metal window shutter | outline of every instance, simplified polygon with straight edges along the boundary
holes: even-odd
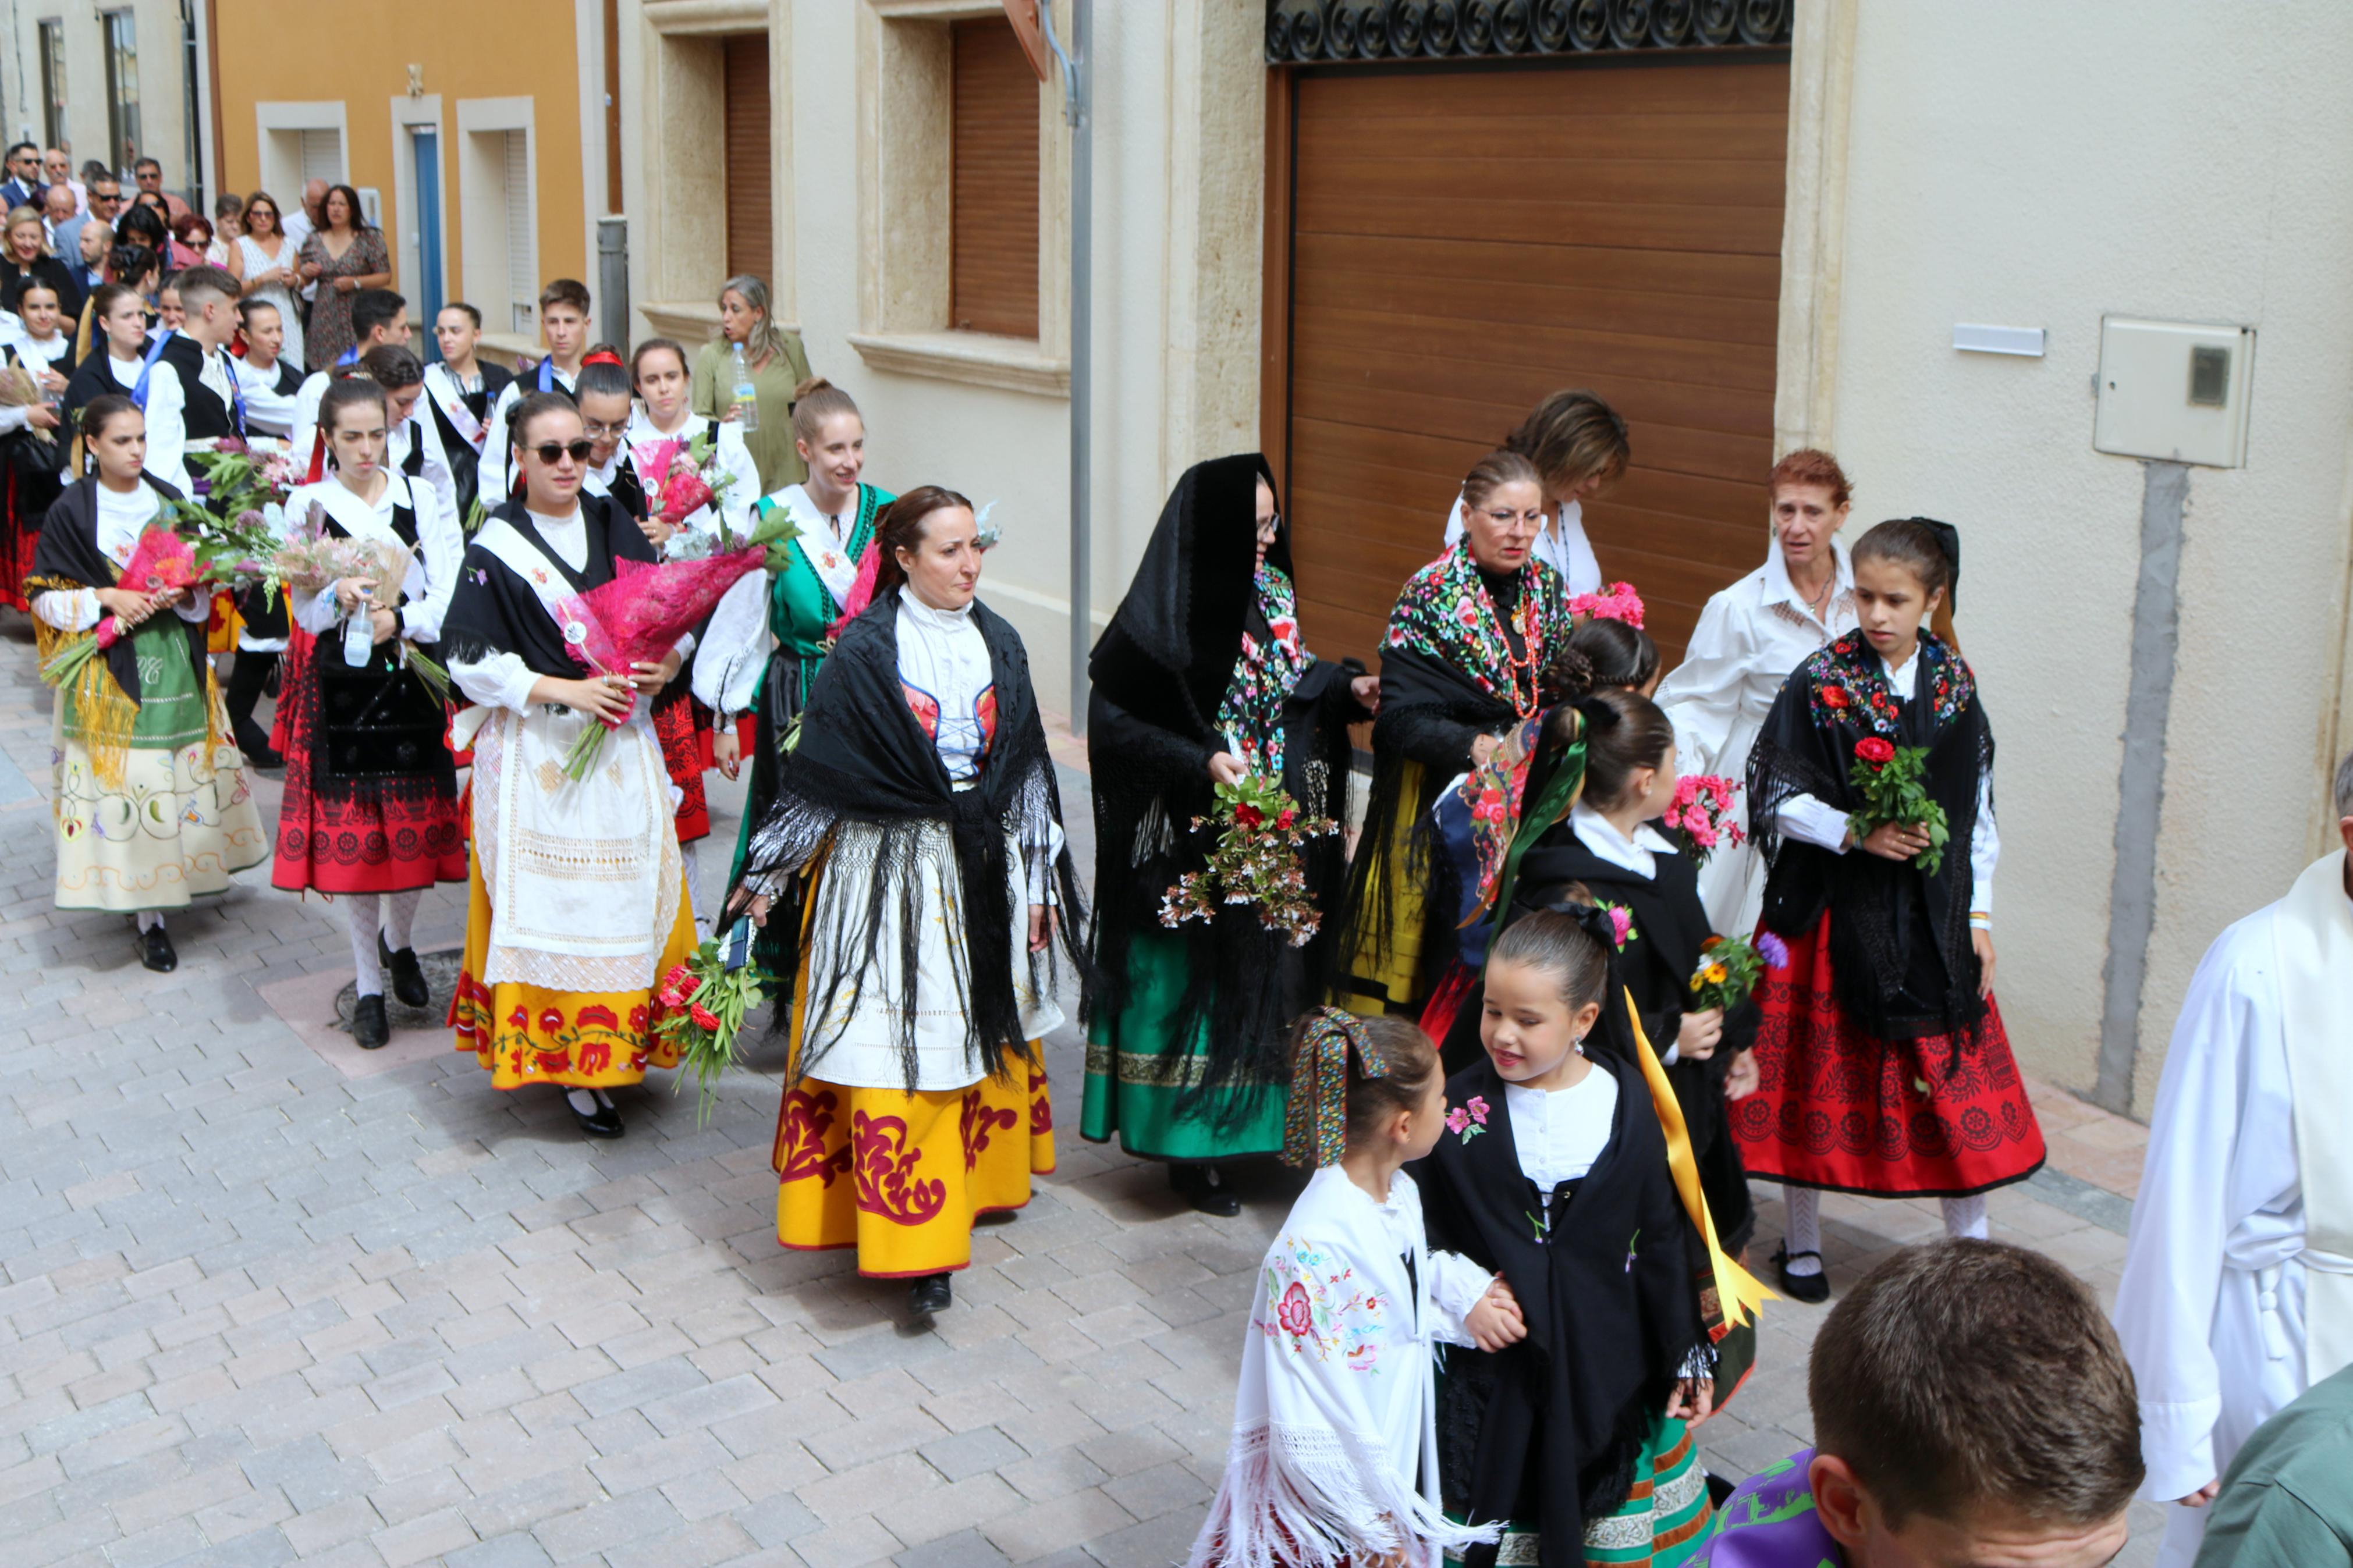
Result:
[[[535,253],[535,234],[530,194],[530,162],[529,132],[512,129],[504,133],[504,200],[508,285],[512,331],[530,333],[536,331],[536,300],[539,290]]]
[[[301,176],[304,183],[317,178],[332,184],[344,181],[344,172],[341,132],[332,129],[311,129],[299,132],[299,143]]]
[[[724,196],[726,225],[726,268],[729,275],[748,274],[773,284],[773,204],[771,187],[771,115],[769,42],[766,34],[733,35],[723,39]]]
[[[1756,567],[1764,552],[1773,420],[1789,70],[1786,58],[1618,58],[1493,69],[1425,68],[1293,76],[1287,124],[1278,88],[1269,146],[1290,149],[1291,169],[1270,174],[1268,268],[1264,405],[1286,484],[1303,631],[1321,655],[1371,657],[1406,577],[1436,556],[1462,476],[1551,391],[1591,387],[1628,420],[1633,466],[1583,510],[1604,579],[1633,581],[1646,600],[1646,627],[1672,668],[1707,597]]]
[[[951,325],[956,329],[1028,339],[1039,336],[1039,83],[1009,24],[1000,17],[952,23]]]

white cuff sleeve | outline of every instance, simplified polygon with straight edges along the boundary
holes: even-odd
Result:
[[[518,655],[499,651],[480,661],[454,660],[449,664],[451,678],[469,700],[481,705],[506,708],[518,712],[527,711],[531,704],[530,693],[540,678]]]
[[[1440,1342],[1465,1346],[1472,1342],[1463,1326],[1469,1311],[1474,1308],[1492,1285],[1494,1276],[1458,1253],[1440,1250],[1429,1253],[1430,1302],[1433,1310],[1432,1333]]]
[[[1835,853],[1843,853],[1850,817],[1812,795],[1798,794],[1784,800],[1776,810],[1776,823],[1781,834]]]
[[[46,623],[60,630],[79,631],[93,628],[100,618],[101,609],[94,590],[86,587],[70,590],[49,590],[37,595],[33,602],[33,612]]]

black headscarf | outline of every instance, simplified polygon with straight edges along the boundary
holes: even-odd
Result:
[[[1098,851],[1090,1018],[1116,1022],[1129,994],[1128,945],[1136,931],[1159,929],[1159,902],[1183,874],[1201,868],[1215,831],[1192,832],[1189,822],[1214,805],[1208,760],[1227,746],[1215,722],[1248,633],[1263,642],[1272,636],[1260,612],[1256,582],[1256,487],[1275,484],[1264,458],[1255,452],[1205,461],[1186,471],[1172,492],[1127,594],[1092,654],[1089,743]],[[1208,1046],[1201,1077],[1187,1097],[1187,1110],[1224,1125],[1256,1114],[1258,1090],[1285,1079],[1284,1029],[1325,976],[1335,923],[1327,918],[1305,950],[1293,949],[1245,906],[1221,906],[1213,922],[1186,922],[1187,984],[1173,1030],[1148,1048],[1188,1043],[1206,1022]],[[1350,753],[1346,726],[1364,716],[1348,686],[1360,663],[1319,661],[1305,669],[1284,707],[1284,786],[1309,815],[1346,819]],[[1310,841],[1301,854],[1312,897],[1327,912],[1336,904],[1346,861],[1339,835]],[[1265,557],[1268,566],[1291,574],[1288,522],[1282,523]]]
[[[935,746],[910,709],[901,682],[896,625],[901,588],[878,592],[871,606],[844,630],[813,685],[794,750],[785,758],[776,800],[748,842],[738,880],[766,886],[806,864],[844,824],[861,824],[879,831],[875,859],[863,886],[842,895],[857,902],[847,939],[807,955],[807,997],[828,999],[828,1013],[845,1020],[864,1002],[870,984],[888,987],[908,1092],[917,1083],[914,1031],[921,958],[923,829],[946,826],[958,868],[967,1050],[974,1064],[1003,1077],[1027,1047],[1012,974],[1018,943],[1026,948],[1026,919],[1017,931],[1008,834],[1022,846],[1024,878],[1043,872],[1060,816],[1059,792],[1022,642],[1011,626],[976,601],[970,614],[988,649],[997,701],[997,727],[974,788],[955,791]],[[1063,957],[1077,966],[1085,909],[1067,848],[1050,861],[1060,902],[1059,946],[1027,953],[1029,986],[1039,996],[1054,995]],[[817,1077],[837,1034],[804,1033],[796,1070]],[[883,911],[894,906],[902,944],[898,952],[881,952]]]

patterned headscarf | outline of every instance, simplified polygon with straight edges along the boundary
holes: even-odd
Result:
[[[1353,1052],[1363,1078],[1387,1077],[1388,1062],[1368,1043],[1361,1018],[1342,1009],[1323,1005],[1310,1017],[1294,1058],[1281,1158],[1292,1165],[1316,1169],[1339,1163],[1345,1151],[1348,1062]]]
[[[1393,610],[1383,646],[1408,649],[1447,663],[1469,676],[1482,689],[1509,703],[1525,718],[1539,711],[1548,649],[1566,642],[1573,627],[1561,579],[1549,565],[1531,558],[1518,574],[1519,595],[1511,616],[1523,641],[1524,657],[1514,659],[1501,616],[1479,572],[1466,539],[1409,578]]]

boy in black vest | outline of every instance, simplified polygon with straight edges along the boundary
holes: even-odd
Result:
[[[227,347],[240,324],[236,307],[240,291],[238,282],[223,268],[202,265],[182,270],[175,279],[184,318],[178,330],[165,332],[153,348],[132,397],[143,406],[148,436],[147,471],[191,496],[194,491],[184,457],[190,442],[245,436],[242,398]]]

